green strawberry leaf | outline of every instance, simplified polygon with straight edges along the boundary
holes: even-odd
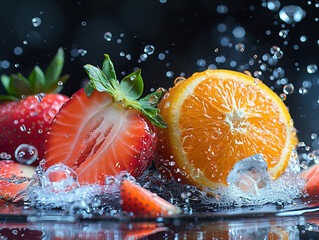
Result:
[[[90,97],[95,89],[91,82],[89,82],[85,88],[84,90],[88,98]]]
[[[9,87],[12,91],[13,92],[9,94],[12,95],[18,98],[21,98],[22,95],[32,95],[33,92],[30,84],[23,76],[23,78],[18,76],[18,75],[13,74],[10,76],[10,80]]]
[[[138,70],[123,78],[121,82],[120,83],[120,89],[124,95],[133,100],[137,99],[142,95],[143,91],[144,85],[141,75],[141,69],[138,69]]]
[[[100,92],[107,92],[113,96],[114,96],[115,92],[115,91],[109,81],[104,74],[101,69],[98,68],[88,64],[84,66],[84,68],[92,82],[93,85],[96,90]]]
[[[42,91],[45,85],[45,80],[46,82],[45,76],[43,72],[39,66],[35,66],[33,70],[29,76],[28,79],[29,80],[25,79],[27,82],[28,80],[33,91],[33,94],[36,94]],[[24,78],[21,73],[19,77]]]
[[[142,106],[144,108],[152,108],[156,107],[160,100],[162,98],[166,91],[160,90],[162,91],[158,90],[154,92],[147,95],[139,100],[139,102]]]
[[[64,62],[64,53],[63,48],[59,48],[54,58],[49,65],[46,70],[45,74],[46,82],[46,86],[50,87],[51,86],[55,83],[56,83],[60,76],[63,68]]]
[[[152,123],[157,126],[163,128],[167,128],[167,126],[164,120],[161,116],[162,115],[158,114],[154,116],[150,113],[151,112],[147,109],[142,108],[142,112],[151,122]]]
[[[110,82],[114,89],[115,88],[119,85],[118,84],[117,79],[115,71],[114,66],[108,54],[105,54],[105,61],[104,59],[102,70],[106,77]]]
[[[160,110],[156,108],[156,106],[165,92],[165,91],[159,89],[155,92],[148,95],[138,100],[143,92],[144,84],[141,75],[141,71],[140,69],[125,77],[124,77],[120,83],[116,79],[115,70],[112,62],[107,54],[105,54],[105,58],[102,70],[97,67],[88,64],[83,67],[91,80],[84,90],[87,96],[90,97],[94,90],[94,89],[100,92],[106,92],[110,94],[113,98],[114,102],[120,103],[127,109],[135,109],[142,112],[153,124],[163,128],[167,127],[165,122],[163,118],[159,115]]]
[[[7,95],[0,95],[0,102],[6,102],[17,101],[20,99],[18,98],[13,96]]]
[[[10,77],[4,74],[2,75],[1,76],[1,80],[2,84],[7,92],[8,94],[12,95],[14,93],[13,89],[10,89],[10,81],[11,81]]]

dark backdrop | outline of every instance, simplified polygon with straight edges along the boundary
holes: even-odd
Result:
[[[219,68],[233,69],[241,71],[249,70],[253,75],[263,63],[267,63],[267,70],[262,72],[261,79],[279,94],[282,92],[284,82],[294,83],[295,92],[287,97],[285,102],[289,107],[299,133],[299,138],[311,147],[319,129],[318,99],[319,73],[309,74],[306,69],[309,64],[318,64],[319,45],[318,20],[319,6],[318,1],[281,1],[281,6],[276,12],[267,8],[267,1],[255,1],[179,0],[119,0],[115,1],[99,0],[62,1],[28,0],[12,0],[8,1],[0,0],[0,74],[8,74],[20,71],[28,75],[35,64],[45,68],[60,45],[65,49],[66,57],[64,73],[70,73],[71,79],[65,86],[63,93],[69,95],[79,89],[86,76],[82,66],[87,63],[101,65],[104,53],[108,53],[115,64],[118,77],[122,72],[127,74],[137,67],[142,68],[142,73],[145,83],[145,94],[154,88],[172,86],[175,78],[180,75],[190,76],[194,72],[203,70],[214,65]],[[287,5],[296,4],[306,11],[305,19],[293,25],[288,25],[279,18],[278,10]],[[275,66],[270,65],[262,59],[264,54],[270,54],[269,49],[274,45],[280,47],[284,55]],[[144,61],[139,61],[146,45],[153,45],[156,51]],[[284,69],[285,74],[274,80],[269,79],[277,67]],[[244,52],[237,51],[234,46],[238,43],[242,43],[246,46]],[[37,27],[33,26],[32,20],[35,16],[41,19],[41,24]],[[283,28],[290,31],[285,39],[278,35]],[[245,36],[235,37],[233,31],[238,25],[239,35],[245,30]],[[107,31],[113,35],[111,41],[107,41],[103,36]],[[299,94],[300,87],[306,87],[307,94]],[[166,57],[160,61],[159,54]],[[3,87],[0,92],[4,93]]]

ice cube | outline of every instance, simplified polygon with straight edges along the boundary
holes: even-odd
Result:
[[[267,169],[267,163],[263,158],[262,154],[256,154],[244,159],[243,159],[235,163],[226,180],[229,185],[234,185],[240,189],[244,192],[250,194],[258,195],[261,189],[269,189],[271,186],[270,178]]]
[[[54,192],[67,191],[69,191],[79,186],[79,184],[77,180],[77,173],[71,168],[63,164],[55,164],[47,169],[43,175],[42,178],[42,187],[46,190]]]

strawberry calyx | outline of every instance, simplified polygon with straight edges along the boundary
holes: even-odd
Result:
[[[1,75],[1,81],[8,95],[0,95],[0,102],[14,101],[18,101],[26,96],[33,95],[43,92],[44,93],[57,93],[61,91],[64,83],[69,79],[69,75],[64,75],[60,77],[63,68],[64,62],[64,53],[63,48],[59,48],[55,56],[44,73],[39,66],[35,66],[33,70],[28,77],[29,78],[24,77],[21,73],[13,74],[9,76],[5,75],[6,74]]]
[[[85,92],[89,98],[95,89],[100,92],[106,92],[112,96],[114,102],[122,104],[124,108],[129,109],[135,109],[140,111],[155,125],[162,128],[167,127],[165,122],[159,113],[161,111],[156,107],[165,92],[166,91],[161,88],[154,92],[149,94],[142,98],[140,98],[143,92],[144,84],[141,75],[141,69],[138,70],[124,77],[121,81],[117,80],[117,79],[113,63],[110,59],[109,55],[105,54],[105,58],[102,69],[98,67],[93,66],[89,64],[85,65],[84,68],[88,75],[91,81],[88,84],[85,89]]]

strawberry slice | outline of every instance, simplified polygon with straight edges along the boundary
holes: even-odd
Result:
[[[143,83],[139,70],[126,77],[119,83],[116,79],[113,65],[107,54],[103,66],[103,71],[90,65],[84,66],[92,81],[85,89],[80,89],[60,110],[53,121],[47,139],[45,156],[46,160],[45,169],[55,164],[62,163],[72,168],[78,175],[79,184],[104,184],[105,176],[116,175],[125,170],[135,177],[139,177],[150,164],[155,151],[157,136],[155,128],[150,121],[160,126],[164,126],[164,122],[154,107],[163,93],[158,91],[138,100],[143,90]],[[153,95],[156,101],[149,101]]]
[[[173,205],[161,198],[155,194],[132,182],[125,180],[123,180],[121,184],[121,202],[122,210],[128,212],[132,212],[138,216],[156,217],[161,216],[167,216],[181,213],[181,209]]]
[[[27,181],[25,182],[18,183],[17,179],[15,178],[24,177],[28,178],[31,177],[35,172],[35,167],[23,165],[18,163],[11,160],[4,160],[0,161],[0,196],[1,198],[6,200],[10,200],[20,191],[26,188],[29,183]],[[9,181],[14,180],[11,182]]]
[[[308,193],[309,195],[309,197],[319,197],[319,165],[316,165],[312,166],[306,170],[302,171],[299,175],[301,177],[305,179],[306,180],[306,184],[304,188],[304,193]]]

